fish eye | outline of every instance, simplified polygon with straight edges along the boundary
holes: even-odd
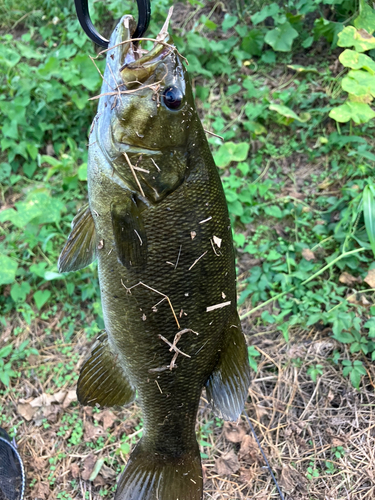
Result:
[[[173,109],[174,110],[180,108],[183,100],[183,94],[179,88],[172,86],[165,89],[162,95],[164,102],[164,103],[169,109]]]

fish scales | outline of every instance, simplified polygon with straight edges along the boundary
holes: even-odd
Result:
[[[128,404],[137,395],[144,419],[143,437],[131,455],[126,468],[119,481],[115,498],[119,500],[197,500],[202,498],[203,484],[199,450],[195,434],[196,417],[202,387],[206,386],[208,398],[217,414],[235,421],[242,410],[250,378],[247,351],[236,308],[235,267],[231,229],[224,192],[201,124],[196,112],[188,77],[175,50],[165,51],[165,44],[173,44],[164,26],[152,51],[139,59],[134,56],[136,49],[132,44],[123,44],[108,53],[102,95],[112,88],[132,90],[135,71],[137,82],[134,93],[101,97],[92,135],[95,139],[90,146],[88,173],[89,204],[73,221],[71,234],[59,260],[60,272],[79,269],[97,257],[105,328],[81,372],[77,392],[80,403],[106,406]],[[124,16],[111,37],[110,47],[129,39],[134,25],[131,16]],[[90,237],[85,240],[81,233],[86,231]]]

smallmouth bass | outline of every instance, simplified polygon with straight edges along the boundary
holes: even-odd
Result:
[[[243,408],[250,379],[247,349],[236,308],[235,265],[230,222],[223,188],[196,110],[188,76],[168,31],[169,16],[150,52],[141,51],[130,40],[135,24],[132,16],[124,16],[111,36],[98,109],[90,135],[88,170],[89,205],[80,211],[73,220],[71,233],[59,259],[59,271],[64,272],[81,269],[97,258],[105,328],[81,371],[77,389],[80,404],[107,406],[130,404],[137,394],[144,420],[143,436],[131,455],[117,486],[115,500],[200,500],[204,492],[199,449],[195,433],[196,416],[202,388],[206,386],[207,396],[215,412],[224,419],[237,420]]]

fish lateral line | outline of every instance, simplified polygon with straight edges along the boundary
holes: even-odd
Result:
[[[167,300],[172,312],[177,325],[179,329],[181,328],[173,307],[171,301],[167,295],[147,285],[142,282],[140,282],[133,286],[128,288],[123,282],[121,278],[121,283],[124,288],[125,288],[127,292],[131,294],[131,290],[136,287],[141,285],[157,294],[161,295],[165,299]]]

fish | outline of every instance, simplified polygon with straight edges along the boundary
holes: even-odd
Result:
[[[200,500],[203,495],[203,473],[195,430],[198,407],[203,387],[216,415],[236,422],[244,406],[251,376],[246,343],[237,311],[235,259],[230,221],[223,187],[195,106],[191,83],[183,61],[168,31],[171,10],[150,51],[143,50],[130,38],[136,26],[132,16],[122,16],[110,39],[97,113],[90,132],[88,159],[88,203],[73,219],[71,232],[59,258],[59,272],[76,271],[97,260],[105,331],[100,334],[81,370],[77,386],[78,401],[83,405],[123,406],[131,403],[137,396],[143,415],[143,435],[133,451],[117,484],[115,500]]]

